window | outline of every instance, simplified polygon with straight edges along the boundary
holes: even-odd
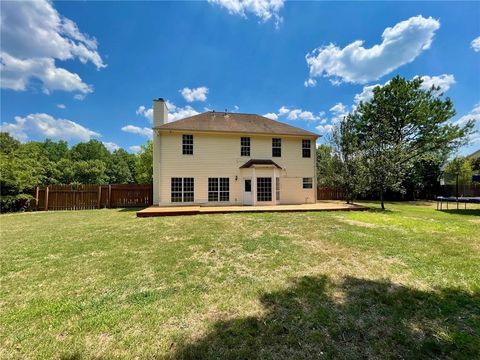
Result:
[[[229,178],[208,178],[208,201],[212,202],[223,201],[229,201]]]
[[[194,178],[171,178],[171,202],[194,202]]]
[[[208,181],[208,201],[210,201],[214,202],[218,201],[218,178],[209,178]]]
[[[250,156],[250,137],[241,137],[241,156]]]
[[[310,158],[311,156],[311,140],[304,140],[306,139],[302,140],[302,157],[305,158]]]
[[[182,153],[185,155],[193,155],[193,135],[184,135],[186,134],[182,135]]]
[[[312,189],[313,187],[313,182],[312,178],[303,178],[303,189]]]
[[[245,192],[251,192],[251,179],[245,179]]]
[[[171,202],[182,202],[182,178],[172,178],[171,181]]]
[[[272,138],[272,157],[281,157],[281,138]]]
[[[229,178],[220,178],[220,201],[229,201]]]
[[[257,201],[272,201],[272,178],[268,177],[258,177],[257,180]]]
[[[279,201],[280,199],[280,178],[278,177],[276,177],[276,200]]]
[[[183,202],[193,202],[194,200],[194,178],[183,178]]]

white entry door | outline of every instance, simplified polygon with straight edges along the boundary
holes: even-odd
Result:
[[[252,205],[252,182],[251,178],[244,178],[244,205]]]

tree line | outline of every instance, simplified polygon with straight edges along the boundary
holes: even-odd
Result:
[[[322,145],[317,150],[318,182],[320,186],[328,186],[343,189],[349,202],[360,196],[370,195],[380,199],[383,208],[386,193],[394,193],[413,198],[424,190],[438,191],[440,177],[452,181],[452,174],[461,172],[463,181],[471,180],[472,167],[478,166],[478,160],[473,164],[467,158],[458,158],[449,164],[448,160],[459,147],[468,143],[468,137],[473,131],[473,121],[468,121],[464,124],[456,124],[451,121],[455,113],[452,101],[441,93],[439,87],[432,86],[428,91],[422,88],[422,81],[419,77],[409,81],[397,75],[383,87],[378,86],[373,91],[373,99],[361,103],[335,126],[329,145]]]
[[[468,137],[473,132],[473,121],[455,125],[451,120],[455,113],[452,101],[441,94],[438,86],[424,91],[420,77],[409,81],[397,75],[384,86],[374,88],[372,100],[361,103],[335,126],[329,145],[322,145],[317,148],[317,176],[319,186],[343,189],[348,203],[358,197],[367,195],[380,198],[383,209],[385,194],[396,193],[411,199],[427,191],[435,195],[441,176],[447,181],[469,181],[473,170],[480,171],[479,159],[472,161],[465,158],[458,158],[448,162],[452,154],[461,146],[467,143]],[[139,153],[132,154],[120,148],[110,153],[102,142],[93,140],[76,144],[70,148],[66,141],[31,141],[23,144],[6,133],[0,133],[0,203],[2,211],[17,210],[28,203],[36,186],[55,184],[107,184],[152,183],[152,141],[144,145]]]
[[[152,182],[152,142],[150,141],[143,145],[140,152],[133,154],[121,149],[110,152],[102,142],[94,139],[76,144],[71,147],[64,141],[53,141],[49,139],[42,141],[31,141],[23,144],[6,133],[0,133],[0,204],[2,212],[19,210],[27,206],[36,187],[54,184],[146,184]]]

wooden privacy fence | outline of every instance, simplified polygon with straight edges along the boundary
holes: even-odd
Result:
[[[331,188],[324,188],[318,187],[317,190],[317,200],[344,200],[345,198],[344,192],[342,190]]]
[[[136,184],[114,184],[110,185],[51,185],[43,188],[37,187],[35,194],[35,204],[36,210],[42,211],[53,210],[77,210],[107,208],[132,207],[144,207],[152,205],[152,185],[148,184],[144,185]]]

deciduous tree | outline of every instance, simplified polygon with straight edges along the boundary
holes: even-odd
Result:
[[[153,183],[153,142],[149,140],[146,144],[141,146],[141,151],[137,154],[136,165],[136,177],[137,183],[144,184]]]
[[[452,124],[451,119],[455,114],[452,101],[439,93],[440,88],[434,87],[426,91],[422,87],[422,81],[419,77],[409,81],[397,76],[384,86],[375,88],[373,97],[370,101],[359,104],[350,117],[351,126],[354,130],[353,134],[358,144],[358,151],[362,156],[368,176],[368,184],[369,190],[377,192],[380,197],[382,208],[384,210],[384,195],[387,190],[402,191],[402,181],[411,163],[423,155],[439,149],[449,152],[466,142],[467,135],[471,133],[473,126],[472,120],[463,126]]]

